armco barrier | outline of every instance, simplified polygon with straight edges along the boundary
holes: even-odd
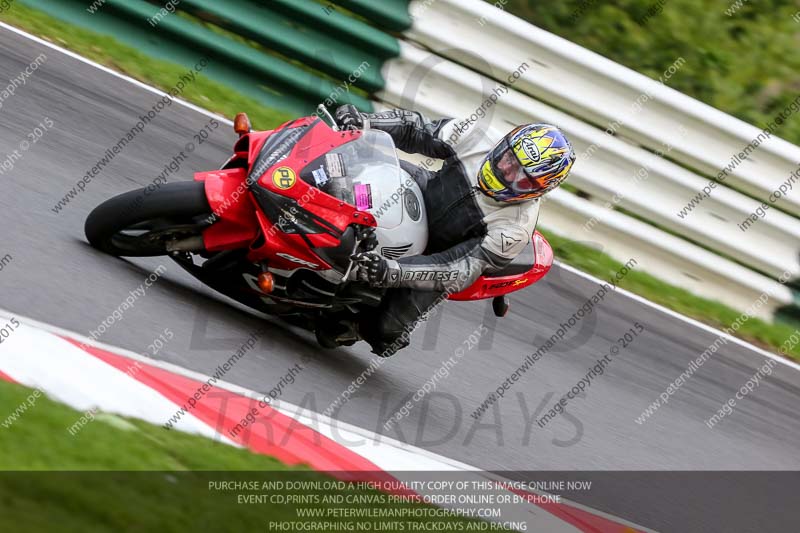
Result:
[[[311,101],[323,101],[336,90],[336,84],[326,79],[318,78],[309,83],[312,74],[273,55],[262,53],[248,45],[229,38],[179,16],[167,16],[161,19],[155,28],[148,22],[160,9],[140,0],[108,0],[105,9],[118,11],[122,15],[141,22],[142,28],[146,30],[148,26],[162,34],[167,34],[177,41],[184,43],[197,51],[252,71],[263,76],[279,86],[299,92]],[[369,107],[367,100],[352,93],[346,93],[351,101],[365,107]]]
[[[637,262],[635,270],[649,273],[673,285],[681,287],[695,294],[718,301],[741,311],[752,309],[756,317],[772,321],[777,314],[796,320],[796,295],[790,288],[697,246],[614,210],[605,208],[561,189],[547,195],[543,200],[539,222],[540,226],[563,237],[577,241],[603,252],[623,263],[634,257]],[[426,158],[417,154],[402,154],[403,159],[420,165]],[[753,302],[762,297],[762,293],[770,296],[763,306],[753,306]],[[589,235],[583,230],[588,221],[592,221],[592,231]]]
[[[139,0],[108,0],[93,13],[88,12],[87,3],[81,0],[16,0],[21,4],[38,9],[67,22],[110,36],[151,56],[190,68],[204,54],[212,59],[202,75],[227,85],[267,106],[298,115],[312,112],[317,104],[334,94],[338,103],[353,103],[367,111],[373,106],[361,92],[345,89],[346,76],[339,78],[308,68],[303,68],[292,58],[250,46],[244,41],[208,28],[198,21],[178,14],[159,17],[155,26],[147,22],[163,8],[163,2],[149,3]],[[301,2],[303,9],[282,0],[275,0],[268,5],[285,20],[291,19],[296,32],[306,36],[305,43],[314,42],[310,35],[316,32],[323,34],[331,28],[349,28],[348,40],[370,49],[379,59],[391,55],[391,38],[357,20],[343,21],[346,17],[340,14],[325,15],[323,6],[309,1]],[[336,72],[335,67],[346,68],[342,54],[321,52],[316,56],[333,64],[327,72]],[[353,77],[356,83],[364,78],[368,83],[379,84],[379,78],[375,76],[375,65]],[[317,14],[316,19],[308,13],[309,9]]]
[[[777,211],[742,233],[735,224],[757,206],[757,202],[732,190],[718,188],[697,214],[684,220],[674,216],[674,208],[682,203],[681,194],[688,187],[702,188],[708,181],[656,155],[604,134],[598,129],[516,91],[515,84],[484,112],[500,130],[528,121],[542,121],[556,124],[565,129],[579,155],[569,182],[606,200],[613,200],[616,194],[619,205],[719,253],[731,256],[755,270],[761,271],[776,278],[787,270],[794,275],[800,274],[797,245],[800,241],[800,221]],[[389,105],[418,109],[432,116],[464,117],[475,113],[496,86],[496,82],[411,44],[402,43],[400,57],[387,63],[384,68],[387,86],[378,96]],[[592,237],[584,229],[571,237],[579,240]],[[503,80],[520,67],[516,64],[511,71],[499,75]],[[592,144],[596,144],[592,154],[583,156]],[[649,177],[637,181],[635,177],[645,172]],[[720,285],[720,298],[729,290]]]
[[[335,0],[331,3],[337,4],[383,27],[393,31],[403,31],[409,28],[412,22],[408,7],[408,0]]]
[[[412,14],[419,13],[407,36],[447,57],[491,77],[510,71],[526,59],[534,65],[515,85],[518,90],[538,97],[604,129],[616,121],[622,122],[616,132],[654,150],[673,140],[674,157],[713,178],[759,134],[761,130],[566,40],[534,26],[481,0],[414,0],[409,7]],[[763,200],[796,170],[800,161],[800,148],[774,136],[760,145],[751,157],[737,166],[725,183]],[[777,205],[792,214],[800,215],[800,192],[778,200]],[[650,95],[640,111],[631,116],[631,106],[643,95]],[[676,139],[669,139],[682,124],[688,132]]]
[[[399,54],[399,47],[396,39],[360,21],[342,15],[335,11],[326,16],[321,9],[310,9],[310,5],[300,2],[291,3],[279,0],[261,4],[250,0],[182,0],[180,7],[205,20],[209,20],[230,31],[255,41],[268,48],[325,73],[338,80],[354,79],[352,85],[373,93],[384,86],[380,70],[384,60]],[[306,31],[298,31],[297,24],[302,19],[307,25]],[[330,33],[326,31],[332,22],[336,24],[336,33]],[[350,76],[357,71],[358,77]]]
[[[634,257],[637,261],[636,270],[646,272],[669,283],[686,289],[697,295],[720,301],[737,310],[752,310],[755,316],[770,321],[782,307],[796,305],[793,293],[788,287],[672,235],[610,209],[605,209],[565,191],[559,190],[549,195],[540,217],[541,226],[565,237],[581,241],[580,236],[587,219],[595,220],[591,240],[601,245],[604,252],[623,262]],[[760,307],[753,303],[764,295],[770,298]]]

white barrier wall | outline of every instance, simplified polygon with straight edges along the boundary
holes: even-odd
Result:
[[[800,221],[777,211],[742,233],[735,224],[757,206],[757,202],[733,190],[718,188],[699,210],[683,220],[673,215],[689,187],[702,188],[706,180],[665,159],[620,139],[603,134],[601,130],[516,91],[513,85],[511,90],[497,98],[497,103],[482,111],[495,128],[508,129],[524,121],[547,121],[561,126],[573,142],[579,155],[570,182],[606,201],[625,208],[723,254],[734,257],[751,267],[777,278],[787,270],[794,277],[800,270],[796,253],[790,243],[797,243],[800,236]],[[608,251],[616,258],[625,262],[630,256],[620,251],[632,247],[651,255],[642,268],[673,283],[741,309],[746,296],[757,296],[773,281],[695,245],[613,211],[614,217],[629,221],[637,231],[624,236],[625,243],[608,243]],[[497,86],[495,81],[408,43],[401,43],[401,57],[385,65],[386,89],[379,96],[387,105],[417,109],[432,117],[445,116],[465,117],[475,113]],[[599,229],[599,214],[609,210],[582,200],[586,205],[577,213],[558,213],[561,217],[570,220],[569,234],[555,224],[548,224],[552,229],[573,239],[602,241],[613,234]],[[674,245],[667,254],[656,249],[667,238],[685,243],[682,254],[674,256]],[[715,276],[709,258],[716,259],[723,269],[737,274],[728,276]],[[792,302],[789,290],[782,287],[780,305]],[[576,204],[561,202],[561,209],[574,209]],[[546,221],[552,208],[545,207],[542,216]],[[669,144],[661,150],[669,155]],[[593,207],[598,216],[590,214]]]
[[[524,61],[533,65],[515,85],[516,89],[539,98],[604,129],[616,123],[616,132],[654,150],[670,142],[674,147],[674,157],[710,177],[715,176],[738,154],[761,133],[759,129],[568,41],[534,26],[481,0],[416,0],[410,4],[410,13],[416,17],[407,37],[435,50],[441,55],[496,79],[502,79]],[[773,135],[733,170],[726,183],[764,200],[797,170],[800,163],[800,148]],[[800,193],[796,189],[776,204],[795,215],[800,214]],[[687,130],[685,134],[674,136],[681,126]],[[685,205],[695,193],[683,199]],[[680,68],[677,56],[675,67]]]
[[[634,269],[649,273],[669,283],[686,289],[697,295],[720,301],[736,309],[744,311],[750,309],[754,316],[770,321],[776,309],[793,303],[792,293],[786,286],[674,236],[653,228],[647,224],[623,215],[617,211],[601,208],[566,191],[558,190],[551,194],[541,213],[539,224],[565,237],[573,238],[580,233],[587,219],[595,219],[592,238],[602,245],[602,250],[619,261],[624,262],[633,257],[639,262]],[[764,294],[770,297],[763,306],[753,305]]]

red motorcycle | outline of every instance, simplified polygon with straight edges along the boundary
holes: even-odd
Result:
[[[153,191],[144,188],[117,196],[96,207],[86,219],[85,232],[91,245],[114,256],[169,256],[206,285],[256,310],[281,317],[316,332],[316,325],[336,314],[367,312],[380,303],[383,291],[355,280],[353,255],[373,248],[390,260],[423,253],[429,236],[422,192],[409,174],[402,169],[391,136],[379,130],[340,131],[326,109],[321,106],[317,116],[298,118],[270,131],[252,131],[246,114],[238,114],[233,127],[239,136],[231,157],[219,170],[196,173],[193,182],[169,183]],[[553,256],[550,244],[536,231],[527,249],[500,273],[481,277],[465,290],[448,296],[452,300],[474,300],[492,298],[495,315],[504,317],[509,307],[504,295],[525,288],[542,278],[551,267]]]

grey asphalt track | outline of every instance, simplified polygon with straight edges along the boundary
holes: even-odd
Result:
[[[412,346],[386,361],[337,415],[341,420],[388,435],[487,470],[651,471],[742,470],[799,471],[800,372],[781,364],[711,430],[704,424],[765,362],[765,356],[728,342],[682,388],[643,425],[634,421],[716,336],[620,294],[611,294],[528,372],[477,423],[469,416],[486,397],[597,290],[597,284],[556,267],[544,281],[513,296],[510,316],[495,321],[486,303],[448,302],[434,319],[415,333]],[[0,165],[46,117],[55,124],[0,176],[0,258],[9,253],[13,259],[0,270],[0,308],[84,334],[96,329],[159,263],[167,267],[166,275],[98,340],[145,354],[151,341],[168,327],[175,336],[156,357],[199,372],[211,373],[255,330],[267,326],[256,348],[225,376],[226,381],[267,393],[300,358],[309,358],[302,373],[281,393],[284,400],[322,412],[372,360],[365,345],[323,352],[308,334],[249,314],[202,287],[167,258],[125,261],[104,255],[86,245],[82,226],[89,211],[108,197],[147,185],[183,149],[188,158],[168,181],[190,179],[194,171],[215,169],[227,157],[235,136],[224,124],[190,154],[185,147],[210,118],[175,103],[167,108],[57,215],[52,208],[98,160],[160,97],[142,88],[0,28],[0,90],[42,52],[46,61],[0,108]],[[575,385],[636,321],[646,329],[592,383],[584,396],[568,404],[567,412],[540,429],[534,421]],[[435,393],[418,403],[395,429],[384,432],[381,426],[484,322],[490,331],[437,385]],[[691,524],[655,502],[646,512],[626,498],[606,495],[588,503],[655,529],[692,531]],[[648,484],[641,480],[628,486],[632,493]],[[746,525],[744,513],[736,524]]]

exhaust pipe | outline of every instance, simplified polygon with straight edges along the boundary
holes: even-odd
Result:
[[[165,249],[169,252],[201,252],[205,251],[205,244],[202,236],[199,235],[168,242]]]

